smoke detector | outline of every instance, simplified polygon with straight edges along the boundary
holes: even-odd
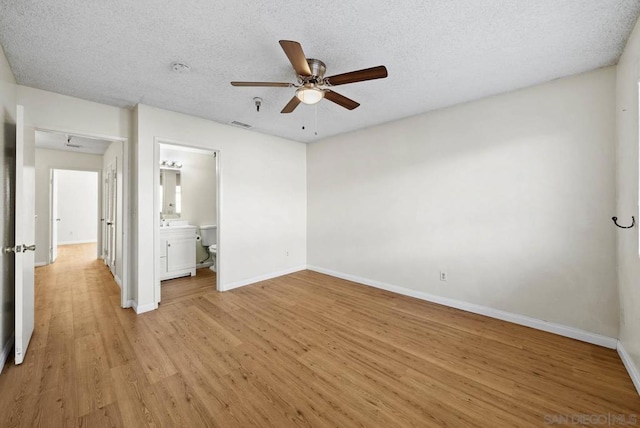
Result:
[[[185,74],[190,72],[190,68],[187,64],[179,62],[174,62],[172,65],[172,70],[177,73]]]

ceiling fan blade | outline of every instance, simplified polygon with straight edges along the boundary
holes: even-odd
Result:
[[[297,74],[303,76],[311,76],[311,72],[305,55],[299,42],[284,40],[280,40],[279,42],[281,46],[288,58]]]
[[[352,110],[358,107],[360,104],[355,101],[348,98],[342,95],[330,90],[326,90],[324,94],[324,98],[337,104],[349,110]]]
[[[281,113],[290,113],[294,111],[295,109],[301,102],[295,95],[282,110]]]
[[[326,78],[326,80],[329,84],[334,86],[339,85],[364,81],[385,78],[388,76],[387,70],[385,66],[378,66],[376,67],[369,68],[336,75]]]
[[[243,87],[291,87],[294,85],[290,83],[276,82],[248,82],[232,81],[231,84],[232,86]]]

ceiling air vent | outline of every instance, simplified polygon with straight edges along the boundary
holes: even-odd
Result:
[[[252,125],[251,125],[237,121],[236,122],[235,120],[231,122],[232,125],[240,127],[247,129],[252,128]]]

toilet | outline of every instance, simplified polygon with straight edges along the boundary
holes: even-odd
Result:
[[[206,248],[213,262],[213,264],[209,267],[212,271],[216,272],[217,239],[217,225],[200,225],[201,242],[202,246]]]

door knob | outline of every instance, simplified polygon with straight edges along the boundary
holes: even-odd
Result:
[[[36,245],[34,244],[30,245],[24,245],[23,244],[22,249],[24,252],[29,251],[35,251],[36,249]]]
[[[4,253],[20,253],[22,250],[22,246],[20,245],[18,245],[14,247],[6,247],[3,249]]]

